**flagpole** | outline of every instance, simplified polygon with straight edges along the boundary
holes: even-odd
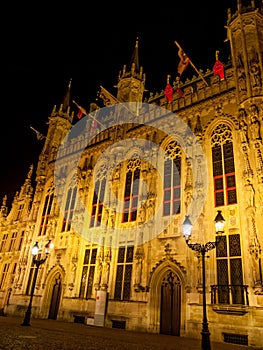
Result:
[[[94,117],[93,117],[91,113],[88,114],[86,110],[84,108],[77,104],[75,100],[72,100],[73,103],[82,111],[84,115],[88,116],[93,119],[93,120],[97,122],[104,128],[105,128],[105,125],[104,125],[98,120]]]
[[[115,97],[107,90],[102,86],[100,84],[100,87],[101,91],[105,91],[107,95],[108,94],[116,103],[120,104],[125,107],[125,109],[129,111],[130,112],[131,112],[129,108],[124,104],[121,102]]]
[[[205,79],[204,78],[196,67],[190,59],[189,60],[189,62],[191,65],[195,70],[201,79],[205,82],[206,86],[209,86]],[[181,46],[179,45],[177,41],[175,41],[175,43],[178,47],[178,48],[182,50]],[[186,57],[190,58],[188,56]]]

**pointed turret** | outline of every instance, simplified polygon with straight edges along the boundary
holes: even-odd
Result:
[[[139,66],[138,40],[138,38],[136,38],[135,48],[134,49],[129,66],[124,65],[122,70],[119,74],[117,87],[118,91],[117,94],[117,98],[118,102],[138,102],[137,107],[142,103],[143,95],[145,88],[145,74],[143,74],[143,68]],[[136,111],[137,113],[137,108]]]
[[[228,29],[227,37],[230,42],[232,63],[236,80],[237,94],[239,103],[251,102],[251,100],[263,95],[263,59],[261,49],[263,42],[263,10],[262,1],[258,9],[256,8],[254,0],[250,1],[249,5],[245,6],[241,0],[237,0],[237,10],[233,15],[229,8],[228,12],[227,31]]]
[[[68,84],[67,89],[62,102],[57,110],[56,105],[54,106],[50,117],[49,116],[48,126],[49,124],[47,135],[43,149],[39,158],[39,162],[38,167],[36,172],[37,176],[37,182],[41,177],[41,182],[46,176],[47,169],[46,165],[51,161],[55,159],[57,152],[62,141],[72,126],[72,121],[74,116],[74,112],[70,109],[72,79],[70,79]]]
[[[30,210],[32,201],[33,193],[33,187],[31,182],[33,171],[33,165],[30,165],[29,171],[23,185],[21,186],[20,191],[17,191],[14,197],[14,199],[12,203],[12,207],[7,219],[8,219],[9,223],[15,221],[24,221],[28,219],[28,217]]]
[[[7,201],[7,195],[5,195],[2,200],[2,205],[0,209],[0,225],[6,217],[8,212]]]
[[[67,113],[68,110],[70,105],[71,91],[71,87],[72,79],[70,79],[69,82],[62,104],[62,111],[65,113]]]
[[[134,49],[130,63],[129,70],[133,73],[139,73],[140,68],[139,64],[139,60],[138,43],[138,38],[137,36],[136,41],[135,47]]]

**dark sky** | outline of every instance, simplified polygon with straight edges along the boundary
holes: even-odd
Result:
[[[129,64],[137,34],[139,38],[139,59],[146,75],[146,89],[159,92],[165,88],[167,74],[171,75],[174,80],[179,59],[175,39],[180,44],[198,69],[212,69],[215,59],[215,51],[220,50],[219,59],[225,64],[229,59],[229,43],[225,42],[226,34],[227,8],[231,8],[235,12],[237,0],[222,0],[216,3],[212,1],[177,1],[160,3],[146,2],[127,2],[116,5],[112,3],[105,5],[101,2],[75,1],[68,4],[36,3],[35,7],[23,2],[16,4],[10,2],[2,14],[6,24],[1,45],[3,86],[1,116],[2,135],[0,139],[1,170],[0,177],[0,202],[6,193],[9,204],[15,192],[20,190],[31,164],[36,166],[44,141],[38,141],[30,126],[46,134],[48,120],[54,105],[60,105],[64,96],[69,79],[72,78],[72,97],[81,105],[88,108],[89,102],[94,101],[100,84],[114,94],[119,71],[125,64]],[[182,80],[196,74],[190,65],[185,72]]]

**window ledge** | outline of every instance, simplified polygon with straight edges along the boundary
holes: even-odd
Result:
[[[212,308],[214,312],[221,314],[238,315],[242,316],[246,314],[248,311],[246,306],[240,305],[214,305]]]

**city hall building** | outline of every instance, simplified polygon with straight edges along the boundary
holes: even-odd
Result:
[[[214,68],[183,82],[180,76],[191,62],[178,44],[179,61],[177,78],[158,93],[145,94],[146,77],[138,63],[139,52],[137,39],[130,66],[126,64],[117,77],[116,97],[101,86],[98,98],[87,111],[71,98],[71,83],[70,79],[62,104],[54,107],[49,117],[47,135],[41,135],[43,147],[36,167],[31,166],[23,184],[12,200],[11,210],[7,206],[7,197],[2,198],[0,213],[0,307],[2,315],[25,317],[24,323],[30,323],[30,317],[85,323],[91,325],[201,339],[200,333],[214,341],[248,345],[263,349],[263,281],[261,252],[263,244],[263,8],[252,0],[245,6],[238,0],[236,12],[228,11],[226,18],[227,35],[230,45],[230,60],[225,65],[216,57]],[[218,230],[215,225],[218,218],[224,219],[224,227]]]

